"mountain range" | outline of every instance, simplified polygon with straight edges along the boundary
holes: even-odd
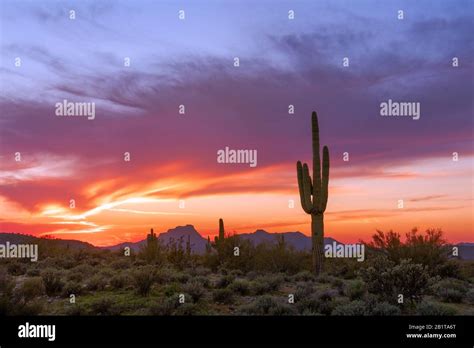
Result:
[[[254,232],[238,234],[241,239],[248,240],[255,245],[262,243],[276,243],[279,235],[283,235],[286,243],[298,251],[311,250],[311,238],[300,232],[292,232],[270,233],[264,230],[259,229]],[[158,239],[163,245],[167,245],[173,239],[177,241],[181,238],[185,244],[189,237],[193,253],[200,254],[204,253],[207,243],[207,239],[201,236],[194,226],[189,224],[184,226],[178,226],[165,232],[159,234]],[[105,250],[117,251],[127,247],[134,251],[139,251],[141,247],[146,244],[146,238],[136,242],[126,242],[115,245],[103,247],[97,247],[89,243],[75,240],[49,239],[40,239],[47,241],[53,245],[59,247],[67,247],[75,249],[88,249],[99,248]],[[28,235],[12,233],[0,233],[0,244],[5,244],[6,240],[12,243],[21,244],[36,243],[40,238]],[[474,243],[459,243],[459,258],[467,260],[474,260]],[[325,245],[334,243],[339,244],[343,244],[330,237],[325,237],[324,240]]]
[[[271,233],[261,230],[257,230],[252,233],[245,233],[239,234],[239,237],[245,240],[248,240],[255,245],[265,242],[270,243],[276,243],[278,235],[283,235],[287,244],[293,246],[294,249],[299,251],[311,249],[311,238],[300,232],[293,232]],[[189,235],[192,251],[195,253],[200,254],[205,252],[207,241],[208,240],[200,235],[193,225],[187,225],[183,226],[178,226],[163,233],[159,234],[158,239],[163,245],[167,245],[171,239],[178,240],[182,237],[185,243]],[[121,250],[126,247],[130,247],[131,250],[137,251],[146,243],[146,239],[136,242],[127,242],[103,248],[114,251]],[[335,242],[339,244],[343,244],[329,237],[325,239],[325,244]]]

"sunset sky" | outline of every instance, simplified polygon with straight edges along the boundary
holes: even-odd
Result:
[[[474,132],[473,1],[258,1],[135,1],[0,1],[0,231],[85,240],[98,246],[142,239],[151,227],[160,233],[178,225],[193,224],[203,236],[217,234],[218,218],[224,218],[227,233],[240,233],[264,229],[270,232],[297,231],[310,234],[310,218],[300,207],[296,176],[296,160],[312,163],[310,118],[312,110],[318,111],[322,145],[329,145],[331,163],[328,206],[325,216],[326,235],[347,243],[369,238],[377,229],[405,233],[412,229],[441,228],[450,242],[474,242],[473,194]],[[421,119],[380,116],[380,103],[389,100],[421,103]],[[64,100],[75,102],[95,102],[95,119],[55,116],[55,104]],[[233,149],[255,149],[258,153],[258,165],[217,163],[217,151],[227,146]],[[185,10],[185,20],[178,20],[178,10]],[[295,10],[295,20],[288,20],[288,10]],[[289,104],[295,105],[295,114],[287,114]],[[185,105],[185,115],[177,113],[180,104]],[[404,10],[404,20],[397,19],[398,10]],[[125,151],[131,154],[130,162],[123,161]],[[343,57],[349,57],[349,67],[343,67]],[[452,67],[453,56],[458,58],[459,67]],[[349,152],[349,161],[343,161],[343,152]],[[131,65],[124,66],[124,58],[129,56]],[[240,67],[234,67],[234,58],[239,57]],[[75,11],[76,19],[70,20],[70,9]],[[459,161],[453,161],[453,152],[459,153]],[[75,199],[75,208],[70,208],[70,199]],[[15,66],[16,58],[21,58],[21,66]],[[405,208],[396,207],[401,198]]]

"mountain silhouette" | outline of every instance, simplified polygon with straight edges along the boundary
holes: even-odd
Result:
[[[164,245],[168,245],[172,240],[178,241],[181,237],[183,240],[183,246],[184,246],[189,235],[191,245],[191,249],[193,253],[201,254],[205,252],[205,247],[208,240],[201,236],[193,226],[188,224],[184,226],[178,226],[165,232],[159,234],[157,239]],[[127,242],[116,245],[105,247],[102,248],[114,251],[121,250],[126,247],[130,247],[131,250],[135,251],[139,251],[141,247],[146,244],[146,239],[136,242]]]
[[[0,232],[0,244],[5,244],[7,241],[11,243],[18,244],[45,243],[51,246],[60,248],[81,249],[101,249],[115,251],[123,250],[126,246],[136,252],[140,251],[140,248],[146,244],[146,239],[135,242],[126,242],[115,245],[103,247],[97,247],[89,243],[76,240],[71,240],[40,238],[29,235],[14,233]],[[276,243],[279,235],[283,235],[286,244],[291,246],[298,251],[307,251],[311,250],[311,238],[298,231],[292,232],[271,233],[261,229],[259,229],[254,232],[237,234],[241,239],[248,240],[255,245],[262,243]],[[178,242],[181,237],[183,240],[183,246],[185,246],[188,236],[190,239],[192,252],[198,254],[204,253],[207,239],[201,236],[193,225],[189,225],[175,227],[159,234],[158,238],[165,246],[173,239]],[[474,243],[465,242],[456,244],[459,248],[459,258],[465,260],[474,260]],[[338,245],[342,243],[330,237],[324,237],[324,244],[331,244],[335,241]]]
[[[270,233],[264,230],[259,229],[251,233],[243,233],[238,235],[241,239],[248,240],[255,245],[262,243],[277,243],[277,235],[284,235],[285,242],[296,250],[300,251],[307,250],[311,250],[311,238],[299,232]],[[183,237],[183,242],[186,242],[188,236],[190,236],[191,248],[192,252],[198,254],[204,253],[207,239],[201,236],[194,227],[193,225],[187,225],[183,226],[178,226],[163,233],[159,234],[158,239],[163,245],[167,245],[172,239],[177,240]],[[103,248],[114,251],[121,250],[125,247],[130,247],[131,250],[135,251],[139,251],[141,246],[145,245],[146,240],[143,240],[133,243],[128,242]],[[332,238],[328,237],[324,241],[325,244],[336,242],[338,244],[343,244]]]
[[[89,243],[81,241],[75,240],[56,239],[44,238],[40,238],[33,236],[24,234],[0,232],[0,244],[4,244],[8,241],[9,243],[16,244],[29,244],[42,242],[47,244],[52,247],[65,248],[69,248],[78,250],[81,249],[93,249],[97,247]]]
[[[270,233],[261,229],[259,229],[254,232],[250,233],[245,233],[239,234],[239,237],[243,239],[249,240],[255,245],[262,243],[276,243],[278,235],[283,235],[287,245],[291,245],[294,249],[298,251],[311,250],[311,238],[307,236],[300,232],[292,232]],[[332,244],[334,241],[338,244],[343,244],[330,237],[326,237],[324,240],[324,244]]]

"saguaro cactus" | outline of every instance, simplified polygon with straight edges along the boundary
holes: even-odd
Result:
[[[223,254],[223,250],[222,250],[224,246],[225,236],[224,223],[222,218],[220,218],[219,221],[219,232],[218,236],[215,236],[214,241],[214,247],[217,251],[220,260],[222,258]]]
[[[223,220],[221,217],[219,220],[219,240],[223,241],[225,237],[224,224]]]
[[[323,147],[322,173],[321,170],[320,155],[319,132],[318,120],[316,112],[312,112],[312,137],[313,159],[313,180],[309,173],[309,168],[306,163],[302,164],[300,160],[297,163],[297,175],[301,204],[304,211],[311,216],[312,246],[312,257],[313,271],[318,276],[322,270],[324,254],[324,213],[326,209],[328,197],[329,168],[330,164],[329,159],[329,151],[327,146]]]
[[[222,218],[220,218],[219,221],[219,235],[214,238],[215,240],[215,244],[221,243],[224,241],[225,237],[224,223]]]

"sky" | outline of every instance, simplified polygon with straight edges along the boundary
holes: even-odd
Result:
[[[473,89],[473,1],[457,1],[245,1],[9,1],[0,1],[0,231],[83,240],[99,246],[143,239],[150,228],[162,232],[180,225],[192,224],[204,237],[217,234],[219,217],[224,219],[227,233],[241,233],[264,229],[270,232],[300,231],[310,235],[310,218],[300,207],[296,175],[296,160],[312,163],[311,111],[318,111],[321,145],[328,145],[331,159],[328,206],[325,215],[325,234],[345,243],[368,239],[378,230],[393,230],[403,234],[413,229],[441,228],[449,242],[474,242],[473,213]],[[420,103],[420,118],[380,116],[380,104],[388,100]],[[258,166],[217,162],[217,151],[225,148],[257,150]],[[95,118],[57,116],[55,105],[64,101],[95,103]],[[185,105],[185,114],[179,114],[179,105]],[[294,115],[288,112],[289,105],[294,105]],[[288,19],[290,10],[294,11],[294,19]],[[350,65],[342,64],[346,56]],[[342,159],[346,151],[350,160]]]

